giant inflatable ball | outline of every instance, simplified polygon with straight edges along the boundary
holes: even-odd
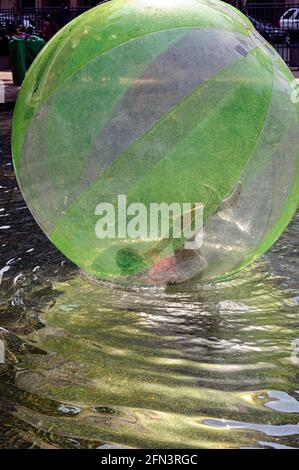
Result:
[[[299,141],[297,100],[290,71],[278,54],[256,31],[248,19],[231,6],[216,0],[113,0],[86,12],[65,26],[43,49],[28,72],[18,98],[13,123],[13,158],[18,181],[30,210],[42,229],[61,252],[85,271],[102,279],[127,284],[154,285],[192,280],[201,281],[221,280],[243,268],[269,249],[287,226],[297,207],[299,182],[298,159]],[[200,204],[202,208],[202,224],[194,233],[193,239],[202,242],[187,248],[188,236],[183,233],[177,236],[174,228],[179,217],[169,210],[169,230],[168,236],[158,230],[154,237],[144,217],[150,213],[152,204],[166,206],[192,204],[190,221]],[[136,225],[131,236],[126,230],[130,224]],[[120,234],[116,229],[121,217],[123,225]],[[119,208],[119,200],[126,208]]]

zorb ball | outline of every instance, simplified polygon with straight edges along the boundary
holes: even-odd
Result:
[[[156,284],[191,280],[204,281],[223,279],[244,267],[270,248],[285,228],[296,210],[299,184],[298,161],[298,114],[296,91],[290,71],[275,50],[260,36],[246,17],[229,5],[215,0],[114,0],[88,11],[64,27],[43,49],[27,74],[17,101],[13,125],[13,158],[18,181],[30,210],[43,230],[60,251],[84,270],[102,279],[128,284]],[[182,230],[187,212],[191,226],[202,207],[202,221],[188,235]],[[154,213],[169,231],[162,229],[152,217]],[[183,207],[181,215],[172,208]]]

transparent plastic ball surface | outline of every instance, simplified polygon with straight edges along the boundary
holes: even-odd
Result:
[[[67,25],[47,44],[28,72],[18,98],[13,123],[13,158],[18,181],[30,210],[43,230],[60,251],[84,270],[102,279],[127,284],[159,284],[192,280],[207,281],[222,279],[246,266],[271,247],[288,224],[297,207],[299,182],[298,157],[298,106],[291,73],[276,51],[257,33],[247,18],[232,7],[217,0],[114,0],[88,11]],[[155,238],[135,221],[135,236],[115,232],[111,219],[106,220],[107,236],[99,236],[96,228],[106,213],[99,205],[113,206],[115,218],[122,217],[126,227],[136,216],[131,207],[142,207],[149,211],[152,204],[203,204],[202,242],[192,249],[186,249],[186,236],[174,237],[174,215],[169,211],[170,234],[165,238],[160,232]],[[121,195],[132,210],[123,212],[116,205]]]

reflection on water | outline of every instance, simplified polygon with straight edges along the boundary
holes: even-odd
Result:
[[[89,279],[61,256],[42,234],[31,217],[17,189],[7,148],[1,147],[0,210],[1,261],[0,268],[0,337],[5,343],[6,363],[0,366],[0,447],[118,447],[299,448],[299,366],[298,213],[292,224],[269,254],[235,278],[217,285],[172,286],[164,290],[158,289],[120,290]],[[10,114],[8,112],[0,132],[9,133]]]

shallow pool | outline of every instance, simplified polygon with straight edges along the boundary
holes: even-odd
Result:
[[[8,138],[10,131],[11,111],[5,111],[0,124],[0,250],[0,338],[5,351],[5,363],[0,365],[0,447],[75,448],[119,447],[148,448],[299,448],[299,211],[288,229],[267,255],[233,279],[216,285],[171,286],[165,289],[121,290],[89,279],[61,255],[44,236],[32,218],[16,186],[9,151]]]

